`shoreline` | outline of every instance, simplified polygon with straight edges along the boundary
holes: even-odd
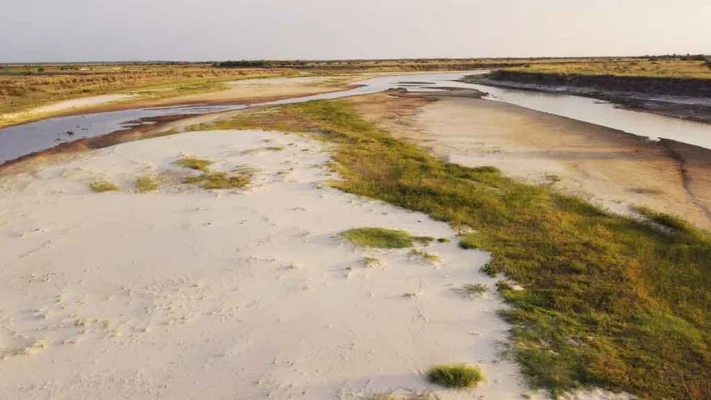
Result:
[[[632,91],[622,91],[601,86],[576,86],[564,84],[559,82],[543,83],[534,82],[532,78],[528,76],[522,77],[520,81],[515,79],[519,76],[508,72],[504,77],[471,76],[464,78],[464,82],[519,90],[557,94],[564,94],[598,99],[612,103],[621,108],[642,111],[669,117],[704,123],[711,124],[711,99],[704,97],[673,96]],[[536,76],[540,74],[525,74],[521,75],[531,75]]]
[[[414,97],[409,100],[388,100],[383,97],[352,99],[364,114],[398,137],[430,149],[439,157],[446,157],[452,162],[469,166],[494,165],[507,174],[534,184],[552,185],[566,193],[579,195],[623,215],[635,215],[635,206],[646,206],[658,211],[679,215],[705,229],[711,229],[711,179],[711,150],[670,140],[653,141],[643,136],[508,104],[473,98],[446,97],[433,95],[420,102]]]
[[[673,164],[662,168],[670,172],[675,170],[679,177],[677,186],[682,187],[688,196],[687,201],[677,197],[677,204],[686,204],[689,200],[701,214],[687,210],[675,213],[684,215],[700,227],[711,230],[711,180],[703,177],[711,172],[711,150],[667,139],[656,141],[627,132],[508,104],[480,99],[485,94],[474,89],[453,89],[445,93],[408,93],[403,90],[393,90],[379,94],[348,98],[357,104],[362,100],[384,96],[393,96],[411,104],[404,106],[411,111],[398,110],[394,113],[401,120],[396,127],[388,126],[389,130],[396,135],[404,130],[410,132],[403,137],[412,140],[412,133],[417,131],[421,135],[420,144],[429,148],[436,145],[436,135],[432,136],[432,127],[423,126],[422,112],[428,107],[432,107],[444,100],[456,103],[472,101],[487,106],[490,110],[501,109],[513,110],[511,117],[543,115],[554,124],[558,121],[570,125],[572,130],[582,137],[586,136],[586,129],[594,130],[603,143],[615,144],[634,143],[634,155],[664,153]],[[35,170],[42,167],[91,150],[96,150],[128,142],[181,133],[189,126],[205,122],[210,123],[230,118],[245,110],[236,110],[199,114],[174,115],[150,119],[153,123],[116,131],[106,135],[82,139],[62,144],[9,161],[0,166],[0,176]],[[621,214],[630,215],[632,205],[652,205],[652,209],[662,212],[685,209],[670,203],[666,207],[657,205],[658,189],[633,188],[621,189],[610,199],[605,195],[599,196],[604,186],[600,186],[596,189],[579,189],[587,177],[576,178],[575,183],[568,182],[566,190],[592,198],[602,199],[603,204]],[[535,184],[547,184],[545,174],[537,167],[531,171],[539,171],[534,179],[517,169],[504,168],[505,172],[527,179]],[[493,155],[484,150],[484,159],[477,158],[479,163],[491,163]],[[636,200],[623,201],[624,196],[630,196]],[[551,166],[552,170],[560,170],[560,166]],[[554,182],[565,189],[565,183]],[[504,127],[510,122],[502,122]]]
[[[207,98],[200,100],[182,100],[182,96],[163,99],[137,99],[94,106],[83,108],[77,108],[67,109],[58,113],[35,118],[5,125],[0,125],[0,130],[6,128],[25,125],[31,123],[49,119],[90,114],[119,111],[125,111],[146,108],[154,108],[186,106],[217,105],[249,105],[255,103],[276,101],[308,96],[351,90],[359,85],[348,85],[322,90],[314,90],[291,94],[264,96],[257,95],[233,100],[225,99],[213,99]],[[200,94],[209,97],[213,92],[207,92]]]

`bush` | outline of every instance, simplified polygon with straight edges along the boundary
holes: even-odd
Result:
[[[481,369],[478,367],[465,364],[459,364],[455,365],[436,365],[429,371],[428,376],[429,381],[432,383],[451,388],[469,388],[474,387],[479,383],[485,379]]]

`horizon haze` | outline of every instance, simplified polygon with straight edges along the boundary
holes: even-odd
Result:
[[[200,5],[188,0],[128,0],[118,3],[100,3],[88,0],[67,0],[60,3],[48,0],[32,0],[6,4],[0,19],[0,36],[8,40],[0,40],[0,62],[138,61],[165,60],[203,61],[233,59],[340,59],[508,57],[613,56],[659,54],[711,53],[711,35],[707,34],[711,18],[711,3],[703,0],[685,0],[674,2],[631,0],[622,3],[612,0],[581,3],[558,0],[544,0],[534,3],[522,0],[506,0],[495,3],[480,1],[391,0],[387,2],[367,0],[356,3],[340,1],[304,0],[297,3],[286,0],[204,0]]]

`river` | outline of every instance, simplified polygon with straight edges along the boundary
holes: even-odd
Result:
[[[95,113],[51,118],[16,126],[0,129],[0,164],[34,152],[45,150],[68,141],[104,135],[115,131],[152,123],[155,118],[176,115],[197,115],[262,106],[291,104],[317,100],[334,99],[381,92],[391,89],[406,89],[412,92],[437,90],[438,87],[478,89],[489,94],[484,99],[502,102],[612,128],[652,139],[666,138],[711,149],[711,125],[648,113],[617,108],[614,104],[590,98],[560,94],[543,93],[464,83],[457,81],[467,75],[484,73],[481,71],[435,73],[379,77],[360,82],[356,88],[344,91],[248,105],[196,105],[177,107],[146,108],[120,111]]]

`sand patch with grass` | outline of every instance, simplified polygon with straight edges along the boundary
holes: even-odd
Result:
[[[497,295],[466,298],[455,290],[469,284],[493,287],[497,282],[478,271],[490,258],[485,252],[459,249],[456,231],[424,215],[330,189],[326,182],[337,177],[326,168],[330,158],[326,146],[294,135],[260,131],[216,131],[187,133],[124,144],[86,154],[35,172],[0,177],[0,350],[0,398],[23,399],[47,398],[314,399],[362,398],[374,392],[432,390],[442,399],[519,398],[525,391],[515,366],[500,355],[508,327],[496,315],[503,306]],[[458,391],[429,384],[426,373],[435,365],[462,363],[479,366],[487,378],[474,389]],[[413,236],[448,240],[414,240],[409,248],[383,249],[357,246],[342,237],[343,232],[367,226],[398,230]],[[214,190],[184,181],[205,174],[243,174],[248,170],[249,184]],[[208,172],[186,168],[177,161],[187,159],[210,160]],[[92,181],[110,181],[119,191],[91,192]],[[412,258],[411,250],[437,257],[437,265]],[[136,181],[150,176],[150,194],[141,194]]]

